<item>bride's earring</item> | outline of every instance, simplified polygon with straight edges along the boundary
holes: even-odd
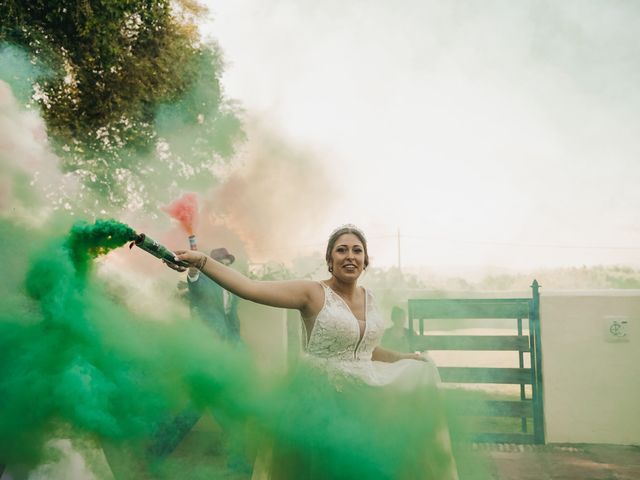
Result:
[[[328,270],[331,274],[333,271],[333,266],[331,265],[328,266]]]

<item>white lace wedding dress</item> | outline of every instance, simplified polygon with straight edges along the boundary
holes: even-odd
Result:
[[[426,356],[427,361],[408,359],[390,363],[371,360],[373,351],[380,344],[385,326],[373,295],[369,290],[365,290],[365,332],[361,332],[360,323],[342,298],[326,284],[320,282],[324,290],[325,298],[324,304],[317,316],[310,334],[304,336],[308,339],[301,361],[320,369],[327,375],[338,391],[346,384],[353,382],[375,387],[390,389],[400,394],[412,392],[420,388],[437,385],[440,380],[436,365]],[[437,477],[441,480],[456,480],[458,476],[451,451],[449,435],[447,427],[444,423],[435,434],[440,448],[440,463],[444,450],[448,465]],[[261,467],[259,472],[254,472],[253,480],[263,480],[271,477],[265,472],[269,469]],[[419,448],[419,446],[407,445],[407,448]],[[425,412],[429,409],[430,405],[424,405]]]
[[[366,289],[365,302],[365,330],[362,336],[359,323],[344,300],[328,286],[321,282],[325,293],[325,302],[316,319],[305,349],[305,360],[324,368],[330,376],[338,382],[345,380],[359,381],[372,386],[385,386],[403,391],[415,389],[417,385],[433,385],[439,383],[439,376],[436,368],[432,361],[402,360],[392,363],[372,361],[373,350],[380,345],[385,325],[371,292]]]

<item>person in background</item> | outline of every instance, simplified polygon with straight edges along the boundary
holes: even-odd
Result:
[[[405,327],[406,318],[406,314],[404,310],[397,306],[393,306],[391,313],[392,326],[386,329],[385,329],[381,344],[384,347],[399,352],[409,352],[413,351],[412,346],[412,342],[413,332],[409,329]]]
[[[200,319],[208,326],[213,329],[215,335],[224,341],[237,345],[241,343],[239,318],[237,312],[238,297],[229,292],[205,275],[200,274],[198,268],[188,268],[187,281],[180,281],[178,285],[179,295],[188,301],[192,316]],[[160,426],[148,449],[153,458],[164,458],[171,454],[200,419],[202,414],[194,408],[188,407],[181,413]],[[235,471],[245,472],[251,468],[243,458],[241,453],[232,448],[229,454],[228,467]],[[210,257],[223,265],[228,266],[234,263],[235,257],[225,248],[216,248],[211,250]],[[214,412],[214,417],[223,429],[223,436],[229,422],[222,414]]]
[[[240,343],[240,326],[237,311],[238,297],[232,294],[210,278],[205,275],[201,275],[197,268],[191,266],[188,270],[187,280],[188,288],[187,298],[193,315],[201,318],[204,323],[212,328],[220,338],[231,343]],[[211,250],[210,257],[227,267],[234,263],[235,257],[225,248],[216,248]]]

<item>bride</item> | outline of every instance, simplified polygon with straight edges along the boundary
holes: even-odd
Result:
[[[425,388],[433,389],[439,380],[437,369],[426,355],[416,353],[404,354],[381,348],[380,343],[385,325],[371,292],[358,285],[358,279],[369,264],[366,237],[355,225],[345,225],[332,232],[327,245],[326,258],[330,278],[320,282],[308,280],[274,281],[255,281],[197,251],[181,250],[175,252],[176,259],[195,267],[229,291],[245,299],[269,306],[300,310],[306,334],[305,363],[322,372],[338,392],[360,385],[366,388],[382,389],[397,396],[407,395]],[[441,414],[434,415],[434,410],[441,408],[434,402],[429,405],[419,405],[420,411],[411,414],[417,416],[425,414],[437,419],[428,432],[412,432],[411,439],[423,434],[434,438],[425,438],[424,449],[419,445],[406,445],[406,450],[413,451],[415,470],[407,474],[405,461],[402,472],[394,472],[390,478],[419,478],[458,479],[451,451],[448,431]],[[284,476],[282,462],[276,462],[277,457],[272,460],[271,474],[261,478],[280,478]],[[324,472],[312,478],[338,478]],[[168,264],[173,270],[184,271],[184,267]],[[421,422],[409,422],[409,428]],[[437,461],[430,461],[430,457],[437,457]]]

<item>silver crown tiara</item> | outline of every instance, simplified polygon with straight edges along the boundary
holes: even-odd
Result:
[[[351,223],[349,223],[341,225],[332,231],[330,235],[330,238],[334,236],[339,231],[347,229],[354,230],[360,234],[365,240],[366,243],[366,237],[361,229],[355,225]]]

